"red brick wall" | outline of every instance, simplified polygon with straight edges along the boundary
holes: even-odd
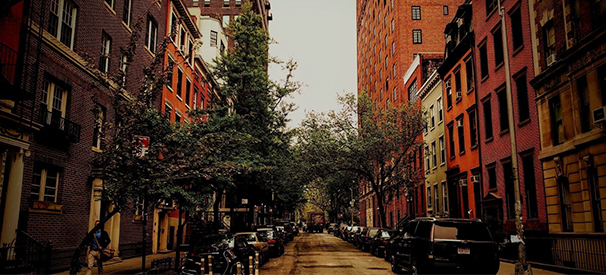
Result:
[[[19,228],[28,232],[39,241],[51,241],[53,246],[52,269],[67,267],[74,249],[87,232],[89,223],[92,174],[92,160],[95,153],[91,150],[92,145],[94,122],[93,108],[95,104],[92,99],[94,95],[99,98],[99,103],[107,107],[106,118],[108,122],[113,119],[110,93],[105,87],[96,85],[92,76],[74,63],[62,53],[45,43],[42,44],[39,74],[37,79],[28,78],[28,81],[37,81],[36,111],[42,98],[41,85],[44,76],[56,78],[58,82],[63,82],[68,90],[66,118],[81,126],[80,141],[69,144],[66,149],[54,144],[43,144],[44,136],[36,135],[30,148],[31,156],[25,158],[25,164]],[[72,2],[78,7],[75,32],[74,52],[82,56],[90,56],[91,68],[97,68],[98,57],[101,52],[101,36],[103,31],[112,37],[110,72],[117,71],[121,54],[120,48],[126,48],[130,33],[122,24],[122,14],[123,0],[115,0],[115,14],[101,1],[94,2],[78,0]],[[61,214],[38,213],[28,210],[34,162],[52,164],[62,168],[58,190],[57,203],[64,206]],[[143,74],[142,70],[151,61],[151,55],[144,48],[144,33],[138,41],[136,56],[128,68],[127,87],[132,93],[137,90]],[[151,1],[133,1],[133,22],[141,15],[144,20],[149,12],[158,22],[160,44],[162,40],[161,30],[165,29],[162,9],[166,9],[166,0],[160,7]],[[132,211],[126,210],[122,212],[120,239],[121,246],[141,241],[141,226],[132,222]],[[32,1],[34,10],[42,8],[48,13],[47,7],[40,7],[42,1]],[[35,68],[32,67],[26,74],[33,77]],[[30,54],[29,62],[34,63],[35,54]],[[40,25],[40,19],[34,15],[33,21]],[[35,50],[35,39],[32,39],[32,50]],[[151,233],[151,219],[148,226]]]
[[[522,212],[525,222],[525,230],[546,230],[546,212],[541,164],[538,157],[540,150],[537,108],[534,99],[534,90],[528,82],[534,77],[533,61],[530,29],[528,1],[505,1],[503,5],[508,16],[517,9],[521,10],[523,38],[523,47],[513,50],[513,36],[510,16],[506,17],[506,24],[502,31],[506,31],[508,40],[509,60],[511,76],[511,87],[513,99],[513,108],[517,149],[518,153],[518,172],[522,197]],[[507,207],[505,197],[505,184],[502,164],[501,160],[511,156],[510,133],[500,133],[500,129],[498,97],[496,91],[505,86],[505,66],[496,67],[495,62],[494,43],[492,31],[501,24],[501,18],[497,11],[487,14],[484,1],[473,2],[473,20],[476,44],[475,51],[475,67],[478,98],[479,136],[483,173],[481,179],[483,183],[484,192],[483,197],[490,191],[494,192],[503,198],[503,221],[507,221]],[[533,153],[537,201],[539,218],[530,221],[526,220],[527,214],[524,177],[523,172],[522,160],[519,153]],[[520,122],[519,118],[518,97],[515,79],[524,74],[526,75],[527,98],[530,117],[529,121]],[[479,44],[486,40],[488,61],[488,77],[482,79],[480,72]],[[497,191],[488,189],[488,176],[485,165],[496,164]],[[486,111],[492,112],[493,140],[487,141],[484,115]],[[490,99],[492,110],[486,110],[480,101]],[[556,41],[564,41],[565,39],[556,38]]]

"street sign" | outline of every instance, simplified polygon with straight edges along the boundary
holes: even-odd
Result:
[[[150,136],[142,136],[136,135],[135,137],[134,135],[135,144],[135,148],[134,152],[135,156],[140,158],[146,155],[149,149],[150,140]]]
[[[243,198],[241,201],[243,203],[240,203],[244,205],[248,204],[248,199]]]

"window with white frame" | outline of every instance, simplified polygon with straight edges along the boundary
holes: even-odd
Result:
[[[210,33],[210,46],[213,47],[217,47],[217,43],[218,35],[216,31],[211,30]]]
[[[191,80],[187,79],[186,82],[185,99],[185,104],[187,108],[190,108],[191,92],[191,88],[192,84]]]
[[[443,198],[442,196],[443,204],[443,212],[447,213],[449,211],[448,208],[448,193],[446,183],[444,180],[442,183],[441,181],[442,192]]]
[[[34,167],[31,189],[30,196],[30,201],[43,201],[57,203],[57,198],[59,183],[61,173],[59,168],[54,166],[47,165],[40,163],[36,163]]]
[[[440,160],[440,164],[444,164],[446,161],[445,145],[444,142],[444,136],[440,136],[439,138]]]
[[[56,38],[71,49],[73,49],[77,9],[74,4],[68,0],[51,0],[48,8],[50,12],[49,17],[49,23],[47,31]]]
[[[440,124],[443,120],[443,106],[442,99],[441,97],[437,99],[437,108],[438,124]]]
[[[103,31],[101,41],[102,46],[99,61],[99,70],[102,72],[108,72],[110,68],[110,56],[111,46],[112,40],[110,36],[104,32]]]
[[[47,79],[44,79],[43,84],[42,94],[43,106],[42,105],[43,110],[46,110],[46,114],[43,117],[42,123],[49,125],[55,128],[62,129],[64,128],[64,119],[66,114],[67,100],[67,91],[63,88],[55,83]]]
[[[148,16],[147,21],[146,36],[145,45],[151,52],[155,52],[156,50],[158,28],[158,26],[155,20],[150,16]]]
[[[222,24],[223,28],[227,28],[228,24],[229,26],[230,19],[230,15],[223,15],[222,20]]]
[[[412,20],[421,20],[421,7],[419,6],[412,6]]]
[[[132,21],[132,6],[133,0],[124,0],[123,13],[122,19],[124,23],[128,26],[130,26]]]
[[[431,150],[433,166],[434,170],[437,166],[437,158],[436,143],[434,140],[431,145]]]
[[[422,42],[422,31],[419,29],[414,29],[413,32],[413,44],[421,44]]]
[[[437,183],[433,185],[434,193],[435,202],[434,207],[435,209],[434,213],[436,213],[440,211],[439,194],[439,190],[438,185]]]
[[[108,7],[111,7],[109,8],[114,9],[114,0],[104,0]]]
[[[427,204],[428,208],[431,208],[432,206],[432,200],[433,202],[432,197],[431,186],[427,186]]]
[[[122,72],[122,85],[123,87],[126,83],[126,77],[128,66],[128,57],[124,54],[123,54],[120,59],[120,62],[119,67]]]
[[[435,114],[434,107],[432,104],[429,109],[430,115],[430,127],[433,129],[435,126]]]

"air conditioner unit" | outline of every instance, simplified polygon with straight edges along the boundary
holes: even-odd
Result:
[[[474,183],[479,183],[480,181],[480,176],[478,175],[472,175],[471,178],[471,182]]]
[[[457,127],[463,127],[463,120],[461,119],[462,120],[457,120]]]
[[[445,89],[451,89],[451,83],[452,82],[449,81],[445,82]]]
[[[180,51],[185,52],[186,50],[186,46],[185,45],[181,45],[180,47]]]
[[[602,106],[592,111],[593,118],[594,124],[605,122],[606,122],[605,114],[606,112],[606,106]]]
[[[555,62],[556,61],[555,54],[551,54],[551,55],[547,57],[547,66],[549,66]]]
[[[456,100],[458,100],[462,98],[462,93],[459,91],[458,90],[455,94]]]
[[[467,180],[465,179],[460,179],[459,182],[459,186],[463,187],[467,186]]]

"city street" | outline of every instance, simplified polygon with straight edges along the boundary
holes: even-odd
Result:
[[[324,233],[320,234],[316,233],[299,233],[301,234],[286,246],[284,255],[277,258],[273,258],[261,268],[260,274],[286,274],[290,275],[307,274],[329,274],[333,275],[342,274],[392,274],[389,263],[366,252],[363,252],[354,246],[332,235]],[[514,265],[509,263],[501,262],[500,270],[498,274],[514,274]],[[534,268],[533,270],[534,274],[561,274],[555,272]]]

